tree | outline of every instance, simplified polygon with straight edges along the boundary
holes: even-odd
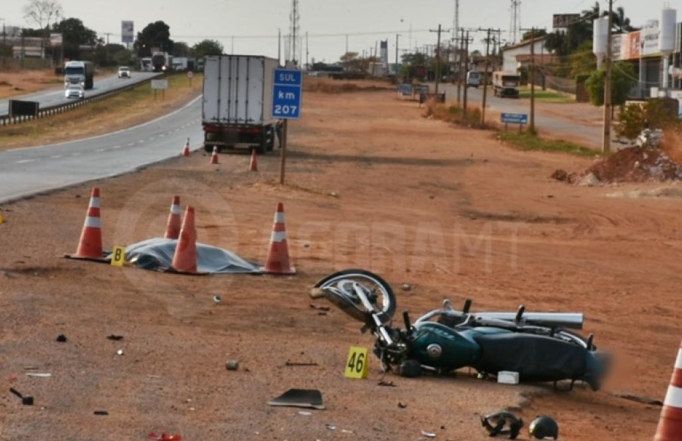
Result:
[[[93,48],[104,41],[98,38],[95,31],[86,27],[80,19],[74,18],[67,18],[53,25],[52,30],[63,34],[63,42],[64,58],[75,59],[80,58],[80,46],[93,46]]]
[[[173,49],[171,55],[174,57],[188,57],[190,54],[191,49],[190,48],[188,44],[184,42],[174,42],[173,47]]]
[[[151,56],[151,52],[152,48],[159,48],[160,51],[167,52],[172,52],[174,42],[170,38],[170,28],[164,21],[158,21],[149,24],[140,32],[138,32],[134,46],[139,58]]]
[[[30,0],[23,8],[24,17],[27,22],[34,24],[40,29],[48,29],[51,25],[62,17],[63,13],[61,4],[56,0]]]
[[[535,29],[534,34],[535,38],[539,38],[547,35],[547,31],[543,29]],[[530,40],[532,35],[533,35],[533,31],[527,31],[522,35],[521,40],[524,41]]]
[[[224,52],[224,48],[222,44],[215,40],[206,39],[196,44],[192,48],[192,54],[197,58],[202,58],[206,56],[220,55]]]
[[[613,105],[623,105],[627,99],[629,93],[637,83],[637,75],[631,63],[621,62],[614,63],[612,72],[612,86],[611,88]],[[604,104],[604,92],[605,86],[606,66],[592,73],[590,77],[585,83],[592,104],[596,106],[600,106]]]

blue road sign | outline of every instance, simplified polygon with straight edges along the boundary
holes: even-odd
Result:
[[[501,113],[501,122],[507,124],[518,124],[522,125],[524,124],[528,124],[528,114],[519,114],[505,113]]]
[[[302,87],[302,73],[298,70],[276,69],[274,74],[272,118],[289,119],[300,119]]]

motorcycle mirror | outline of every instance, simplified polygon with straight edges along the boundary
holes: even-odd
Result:
[[[588,337],[586,344],[587,344],[587,350],[591,351],[592,350],[594,346],[593,345],[594,334],[592,332]]]
[[[410,319],[408,310],[404,310],[403,313],[403,318],[405,325],[405,327],[408,332],[412,330],[412,327]]]
[[[472,305],[472,300],[468,298],[465,301],[462,312],[465,314],[468,314]]]
[[[519,322],[523,319],[523,315],[525,311],[525,307],[524,305],[520,305],[517,311],[516,317],[515,318],[515,322]]]

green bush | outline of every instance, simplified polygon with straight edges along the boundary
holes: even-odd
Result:
[[[626,102],[629,92],[637,83],[637,74],[631,64],[624,62],[618,62],[613,64],[612,75],[612,105],[622,105]],[[604,103],[604,87],[606,72],[605,67],[602,68],[592,73],[585,83],[592,104],[596,106],[602,106]]]
[[[631,140],[635,139],[645,128],[666,130],[682,128],[682,123],[679,119],[673,107],[668,104],[666,99],[651,99],[643,103],[635,103],[625,106],[620,115],[620,123],[616,128],[616,133],[621,136]]]

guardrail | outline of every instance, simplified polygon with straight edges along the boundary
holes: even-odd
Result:
[[[28,122],[35,119],[39,119],[70,111],[82,106],[105,99],[123,92],[127,91],[151,81],[151,77],[150,79],[127,85],[113,90],[72,102],[68,102],[56,105],[39,108],[37,117],[31,116],[20,116],[0,115],[0,127]]]

